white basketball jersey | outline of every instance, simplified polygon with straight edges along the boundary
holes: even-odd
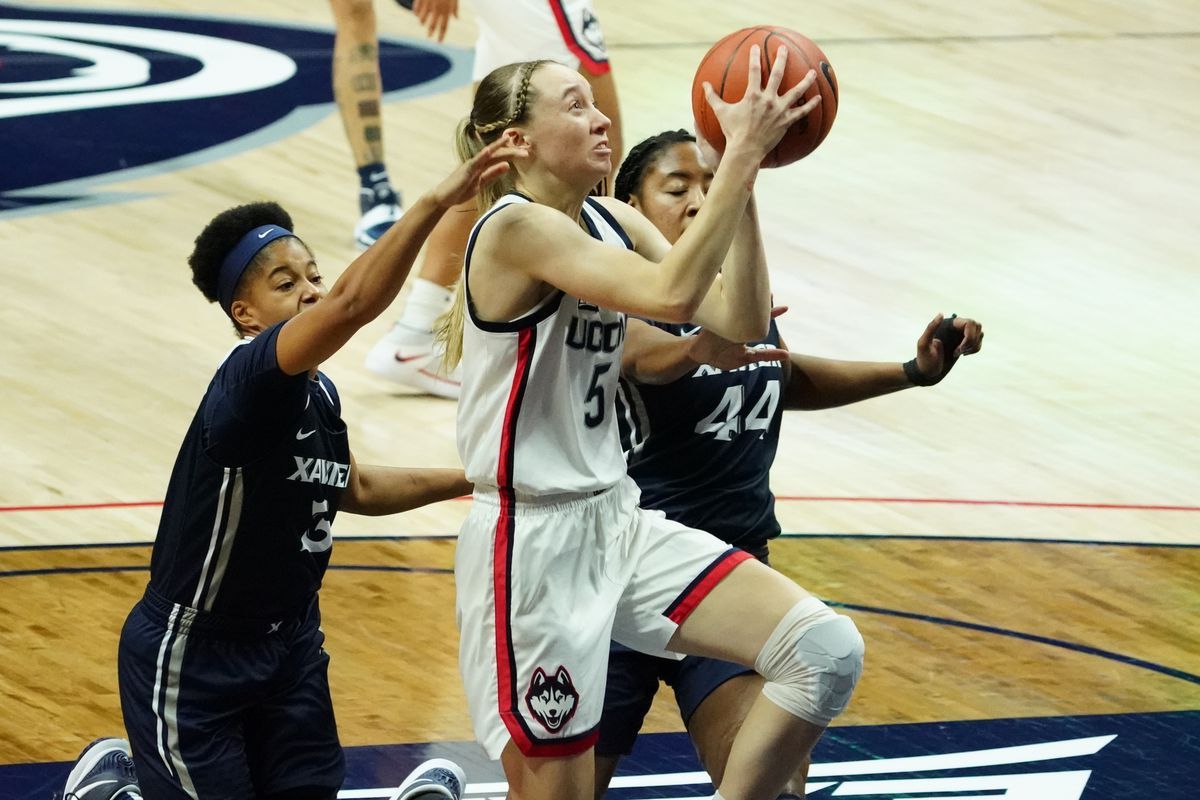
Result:
[[[614,411],[625,331],[625,315],[558,291],[512,322],[491,322],[478,319],[468,293],[468,312],[464,327],[462,378],[457,425],[458,448],[468,479],[482,487],[509,488],[529,496],[593,491],[616,484],[626,473]],[[583,206],[583,218],[592,236],[614,246],[632,248],[629,239],[607,210],[589,197]],[[470,272],[472,252],[480,229],[494,213],[510,204],[532,202],[519,194],[508,194],[502,198],[474,225],[465,256],[464,281]]]

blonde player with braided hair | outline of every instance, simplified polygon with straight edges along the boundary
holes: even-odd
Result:
[[[613,406],[628,314],[673,321],[693,321],[735,342],[764,336],[769,323],[769,286],[752,192],[759,165],[787,129],[817,104],[796,105],[816,75],[780,94],[786,54],[781,50],[765,86],[732,105],[707,92],[729,142],[702,210],[673,247],[636,209],[588,193],[612,169],[607,117],[596,108],[589,86],[576,72],[553,62],[527,62],[494,70],[481,83],[459,143],[464,155],[501,140],[522,154],[503,181],[507,193],[492,202],[471,233],[463,273],[461,328],[448,327],[452,351],[461,353],[463,378],[458,417],[458,449],[476,492],[460,534],[455,565],[462,674],[476,736],[490,756],[501,760],[509,782],[509,798],[591,799],[594,745],[603,701],[609,638],[643,652],[708,655],[755,666],[768,680],[736,741],[716,797],[731,800],[774,797],[834,717],[845,708],[862,668],[863,642],[853,624],[765,565],[709,535],[638,508],[638,488],[626,475]],[[752,48],[749,86],[764,86],[758,48]]]

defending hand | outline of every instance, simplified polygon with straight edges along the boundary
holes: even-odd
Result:
[[[974,320],[953,315],[946,319],[939,313],[927,326],[918,341],[916,358],[904,364],[905,372],[911,383],[921,386],[935,385],[947,375],[960,356],[974,354],[981,350],[984,333],[981,324]]]

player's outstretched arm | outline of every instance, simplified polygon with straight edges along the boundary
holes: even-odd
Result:
[[[340,509],[349,513],[376,516],[398,513],[472,493],[473,485],[465,479],[462,469],[404,468],[357,464],[352,455],[350,479],[341,500]]]
[[[918,340],[916,357],[907,363],[847,361],[827,359],[795,353],[785,362],[784,409],[817,410],[845,405],[920,385],[925,386],[937,384],[947,375],[959,356],[980,352],[984,330],[976,320],[955,316],[944,318],[940,313],[929,324]]]
[[[437,187],[419,198],[379,241],[351,263],[331,288],[328,296],[308,310],[290,319],[280,331],[277,343],[278,365],[285,373],[294,375],[311,370],[338,351],[356,331],[387,309],[400,290],[422,245],[438,220],[450,207],[471,198],[480,186],[497,178],[509,169],[509,161],[522,155],[502,139],[485,148],[471,160],[461,165]]]
[[[676,336],[639,320],[629,319],[622,361],[622,374],[626,379],[643,384],[666,384],[681,378],[704,364],[728,371],[757,362],[786,360],[790,355],[785,349],[766,347],[754,348],[724,339],[706,330],[687,336]],[[776,307],[770,314],[775,317],[784,312],[787,307]]]

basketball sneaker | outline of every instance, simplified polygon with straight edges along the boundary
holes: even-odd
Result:
[[[88,745],[81,753],[67,779],[63,792],[63,800],[141,800],[141,794],[128,742],[119,738],[100,738]]]
[[[365,250],[375,243],[387,230],[399,220],[403,213],[402,207],[397,203],[385,203],[375,204],[363,213],[355,227],[354,232],[355,243],[360,250]]]
[[[444,352],[428,331],[417,331],[398,323],[372,347],[367,356],[365,363],[367,369],[380,377],[418,390],[426,394],[451,399],[458,399],[461,386],[461,367],[448,372],[444,366]]]
[[[431,759],[418,766],[402,783],[389,800],[460,800],[465,788],[465,776],[461,767],[455,763],[446,759]]]

